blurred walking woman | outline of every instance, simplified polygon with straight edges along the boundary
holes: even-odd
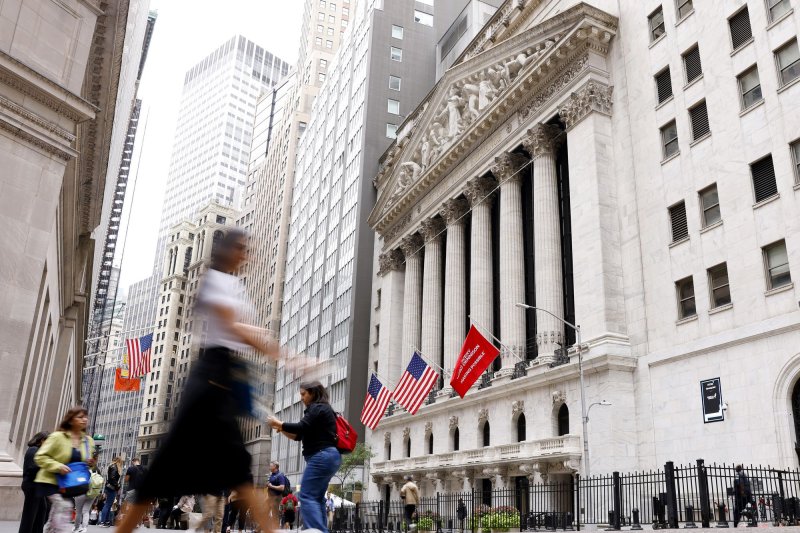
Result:
[[[240,323],[241,315],[248,305],[243,287],[234,273],[246,257],[246,234],[231,228],[214,246],[211,266],[201,282],[195,313],[200,323],[205,322],[206,330],[200,341],[201,349],[198,361],[194,363],[175,418],[167,437],[155,455],[150,468],[142,480],[136,498],[136,503],[124,517],[118,528],[120,533],[131,533],[148,509],[148,502],[157,497],[173,497],[191,494],[216,494],[228,489],[235,489],[246,502],[264,531],[274,529],[263,503],[254,490],[250,470],[251,457],[246,449],[236,418],[241,412],[234,389],[236,383],[232,376],[233,352],[251,347],[276,360],[279,353],[276,342],[268,340],[263,330]]]
[[[54,533],[71,533],[73,526],[71,522],[73,506],[72,500],[61,495],[58,489],[57,474],[65,474],[71,471],[67,464],[78,462],[94,463],[92,456],[94,442],[85,432],[88,425],[88,412],[84,407],[76,406],[67,411],[60,424],[58,430],[49,435],[34,456],[34,460],[40,468],[35,478],[37,494],[47,497],[51,506],[49,518],[44,529]]]
[[[20,524],[19,533],[42,533],[47,514],[47,503],[45,497],[37,495],[36,487],[34,481],[39,469],[34,459],[36,453],[50,433],[42,431],[33,436],[28,443],[28,448],[24,457],[21,489],[22,488],[24,495],[24,502]]]
[[[301,514],[305,528],[318,530],[328,533],[325,495],[331,480],[341,464],[341,456],[336,447],[337,432],[336,427],[336,415],[328,400],[328,394],[324,386],[318,381],[310,381],[300,384],[300,397],[306,408],[303,419],[296,423],[287,423],[270,416],[268,423],[275,429],[293,439],[302,441],[302,453],[306,461],[306,467],[302,478],[299,496]]]

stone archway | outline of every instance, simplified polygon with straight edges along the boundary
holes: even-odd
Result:
[[[800,452],[797,448],[800,443],[800,353],[791,356],[778,373],[773,393],[773,409],[775,417],[775,424],[777,451],[779,459],[778,463],[782,466],[795,466],[800,465]]]

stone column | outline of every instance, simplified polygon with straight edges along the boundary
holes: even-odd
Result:
[[[464,235],[464,217],[468,208],[468,202],[463,198],[457,198],[446,201],[440,212],[442,217],[447,225],[447,234],[445,268],[444,323],[444,362],[443,367],[447,372],[452,370],[464,340],[467,310],[466,309],[465,250]]]
[[[379,255],[379,270],[381,294],[381,299],[379,312],[381,332],[381,337],[379,341],[379,370],[390,382],[387,386],[391,387],[397,383],[402,372],[401,365],[405,351],[402,345],[404,316],[404,291],[405,275],[404,268],[405,262],[401,250],[394,249]]]
[[[525,299],[522,198],[521,193],[522,167],[529,161],[524,156],[512,153],[504,153],[496,158],[492,173],[500,183],[500,315],[500,338],[505,346],[502,352],[502,373],[510,375],[515,364],[518,360],[514,355],[524,359],[524,350],[526,342],[525,310],[515,305]]]
[[[536,306],[564,319],[562,261],[558,185],[555,156],[562,130],[554,125],[538,124],[529,130],[523,145],[533,159],[533,193],[535,274]],[[564,325],[561,321],[546,313],[536,311],[538,357],[541,363],[548,363],[553,360],[555,351],[563,342]]]
[[[402,340],[400,354],[400,367],[402,367],[402,362],[410,356],[413,347],[419,348],[421,344],[422,275],[423,261],[422,257],[423,251],[423,240],[417,233],[403,238],[401,248],[405,257],[406,267],[404,284],[403,327]]]
[[[481,328],[485,328],[484,335],[494,334],[493,307],[494,275],[493,271],[492,254],[491,208],[492,196],[497,184],[493,179],[482,177],[468,181],[465,191],[465,195],[472,209],[470,252],[470,306],[469,313],[473,320]]]
[[[443,300],[442,255],[442,237],[444,229],[444,225],[441,219],[437,217],[424,220],[421,225],[421,233],[425,241],[425,249],[422,306],[421,314],[422,328],[421,350],[426,357],[437,364],[442,366]]]

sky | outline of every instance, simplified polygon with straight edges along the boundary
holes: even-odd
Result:
[[[132,171],[136,181],[126,197],[127,234],[124,238],[124,251],[121,261],[121,275],[120,288],[124,290],[132,283],[151,275],[165,182],[169,166],[174,132],[185,72],[233,35],[240,34],[252,40],[293,66],[298,54],[303,6],[303,0],[151,0],[149,8],[159,11],[138,94],[143,103]]]

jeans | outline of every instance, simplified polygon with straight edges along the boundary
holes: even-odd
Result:
[[[328,447],[307,458],[306,465],[301,484],[302,488],[299,495],[300,511],[305,529],[316,529],[324,533],[328,533],[325,496],[332,478],[341,464],[341,455],[335,447]]]
[[[106,497],[104,505],[99,520],[101,524],[110,524],[110,511],[115,499],[116,495],[116,491],[107,487],[103,490]]]

